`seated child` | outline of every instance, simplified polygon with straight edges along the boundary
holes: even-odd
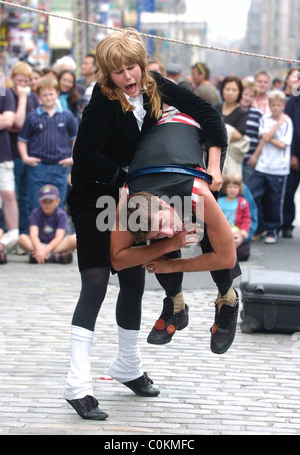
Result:
[[[226,195],[220,198],[218,202],[230,225],[232,230],[234,242],[237,252],[238,261],[244,261],[248,260],[250,253],[249,232],[251,225],[251,215],[248,201],[240,195],[243,193],[243,183],[240,176],[232,174],[225,177],[222,189],[222,191]]]
[[[71,235],[66,235],[68,228],[68,217],[65,211],[59,207],[60,202],[59,193],[57,187],[48,183],[40,189],[39,196],[40,207],[33,210],[30,219],[30,226],[29,235],[25,234],[21,234],[19,238],[19,245],[26,251],[30,253],[30,262],[41,264],[48,262],[62,263],[64,264],[72,262],[73,257],[72,252],[76,247],[76,238],[75,234]]]

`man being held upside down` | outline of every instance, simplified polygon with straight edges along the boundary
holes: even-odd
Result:
[[[182,114],[173,108],[169,108],[162,118],[147,134],[139,144],[128,174],[127,184],[129,195],[122,198],[118,208],[116,224],[111,236],[111,262],[116,270],[141,265],[151,273],[156,273],[159,281],[160,274],[202,271],[210,271],[219,291],[216,301],[215,320],[211,330],[211,349],[214,353],[221,354],[227,351],[234,341],[238,311],[238,296],[232,285],[233,279],[241,274],[236,259],[236,253],[229,224],[210,189],[211,177],[206,173],[203,152],[201,145],[201,127],[191,118]],[[174,306],[171,298],[166,297],[161,315],[149,334],[147,341],[153,344],[164,344],[170,341],[176,330],[181,330],[188,325],[188,308],[182,298],[182,306]],[[176,251],[190,243],[198,241],[199,225],[204,220],[204,236],[201,243],[203,254],[192,258],[181,258],[175,253],[170,259],[169,254]],[[183,216],[188,214],[197,224],[183,221]],[[220,150],[220,165],[222,168],[226,152]],[[150,245],[144,244],[147,240],[151,241]]]

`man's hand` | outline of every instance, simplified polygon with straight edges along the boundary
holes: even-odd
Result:
[[[177,250],[190,244],[199,242],[201,235],[203,231],[198,223],[187,223],[182,231],[176,234],[169,240],[174,246],[174,250]],[[141,265],[150,273],[171,273],[175,271],[173,269],[175,262],[164,256],[158,259],[153,260],[148,263]]]
[[[247,165],[251,167],[251,168],[255,168],[256,164],[257,164],[257,160],[258,160],[256,156],[255,155],[251,155],[247,162]]]
[[[16,95],[17,93],[18,98],[22,97],[27,98],[28,92],[28,87],[24,87],[19,85],[15,88]]]
[[[59,161],[58,164],[62,166],[63,167],[67,167],[72,165],[73,164],[73,160],[72,157],[68,157],[70,158],[66,158]]]
[[[23,161],[24,161],[24,163],[32,167],[33,167],[37,166],[40,161],[41,163],[41,159],[34,157],[27,156]]]
[[[199,242],[201,234],[203,233],[202,229],[200,228],[200,224],[196,223],[188,223],[183,226],[183,230],[173,236],[170,240],[172,243],[175,249],[176,250],[186,246],[190,244]]]
[[[299,171],[300,169],[299,163],[299,159],[294,155],[292,155],[291,158],[290,166],[292,170]]]
[[[33,256],[36,260],[38,264],[44,264],[45,262],[49,257],[49,252],[48,254],[42,246],[40,246],[40,247],[35,250],[37,251],[34,251]]]

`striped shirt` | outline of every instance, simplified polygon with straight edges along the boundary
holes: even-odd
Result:
[[[72,113],[58,106],[55,114],[51,116],[40,106],[30,113],[27,117],[18,137],[19,140],[28,144],[28,155],[38,158],[45,164],[56,164],[62,159],[70,157],[72,151],[71,144],[71,140],[76,138],[77,132],[77,123]]]
[[[257,147],[259,142],[259,132],[260,120],[263,114],[260,110],[254,107],[250,107],[246,124],[246,133],[245,133],[250,139],[250,143],[249,150],[245,156],[244,161],[246,163],[252,154],[253,154]]]
[[[160,125],[166,123],[170,123],[174,122],[177,123],[181,123],[190,125],[195,126],[200,129],[201,129],[200,125],[192,118],[187,115],[182,113],[177,110],[170,110],[172,111],[168,111],[164,112],[164,113],[160,119],[156,124],[156,125]]]

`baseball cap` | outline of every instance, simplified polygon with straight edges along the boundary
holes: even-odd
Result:
[[[39,201],[42,201],[48,199],[54,200],[58,198],[59,198],[59,192],[56,186],[50,184],[46,184],[48,185],[44,185],[40,190],[39,195]]]
[[[182,69],[179,65],[174,63],[170,63],[167,67],[166,71],[167,71],[168,74],[172,74],[176,75],[181,73]]]

